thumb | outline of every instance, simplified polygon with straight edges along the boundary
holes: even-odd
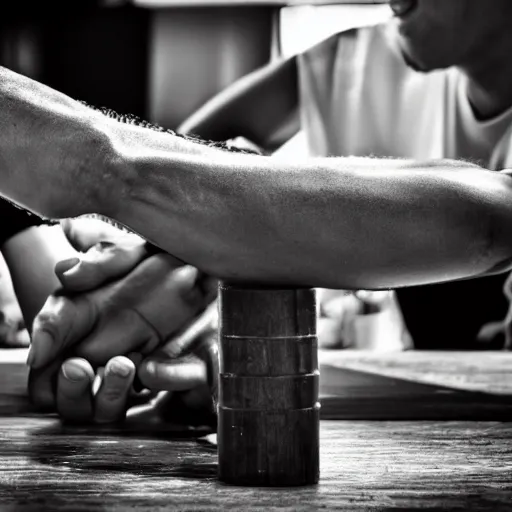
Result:
[[[142,240],[138,243],[130,244],[123,244],[106,241],[98,242],[80,258],[58,262],[55,267],[55,273],[66,291],[81,292],[95,289],[117,278],[121,278],[133,270],[148,254],[145,244]]]
[[[61,220],[60,224],[63,231],[70,244],[79,252],[85,252],[91,248],[99,242],[105,241],[134,240],[141,240],[138,235],[124,231],[98,218],[89,216],[85,216],[77,218]]]
[[[94,300],[89,300],[88,295],[69,297],[58,294],[49,296],[43,307],[34,320],[32,330],[32,339],[27,361],[28,365],[35,369],[44,367],[57,356],[81,339],[93,329],[98,317],[98,310]]]

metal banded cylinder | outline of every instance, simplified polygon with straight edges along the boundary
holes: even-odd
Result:
[[[315,290],[307,288],[256,288],[237,284],[219,283],[219,370],[218,435],[219,479],[229,484],[257,486],[295,486],[315,484],[319,478],[319,380],[316,331],[316,309]]]

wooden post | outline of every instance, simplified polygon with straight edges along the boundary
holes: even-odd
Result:
[[[219,286],[219,371],[218,435],[219,479],[223,482],[236,485],[263,486],[295,486],[315,484],[319,478],[319,421],[320,405],[318,401],[319,377],[317,351],[315,290],[308,288],[261,288],[223,282]]]

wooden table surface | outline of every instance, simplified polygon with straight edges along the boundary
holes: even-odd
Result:
[[[346,351],[321,353],[323,419],[321,426],[321,481],[316,487],[288,489],[240,488],[224,486],[216,480],[216,451],[195,438],[197,432],[170,425],[129,422],[122,427],[63,427],[54,416],[34,414],[24,395],[26,370],[22,362],[26,354],[21,351],[2,351],[0,377],[0,511],[78,510],[83,511],[177,510],[292,511],[315,510],[398,511],[421,510],[512,510],[512,423],[507,423],[512,417],[512,353],[436,353],[407,352],[393,355]]]

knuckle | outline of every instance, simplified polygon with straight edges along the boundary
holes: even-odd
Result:
[[[58,316],[54,312],[50,311],[41,311],[37,316],[35,320],[39,328],[43,328],[47,330],[52,330],[56,329],[58,325],[60,320]]]
[[[79,296],[78,299],[80,306],[82,321],[85,325],[92,327],[100,317],[99,306],[97,302],[90,294],[84,293]],[[74,314],[77,315],[78,309],[75,304]]]
[[[171,270],[167,269],[166,276],[164,283],[164,290],[169,300],[175,299],[177,305],[185,306],[195,312],[201,307],[205,305],[206,300],[198,281],[197,278],[198,271],[193,267],[187,266],[183,266]]]
[[[75,303],[68,297],[62,295],[60,296],[50,296],[43,308],[36,317],[34,323],[39,328],[47,331],[57,336],[63,328],[63,325],[67,323],[76,313]]]

